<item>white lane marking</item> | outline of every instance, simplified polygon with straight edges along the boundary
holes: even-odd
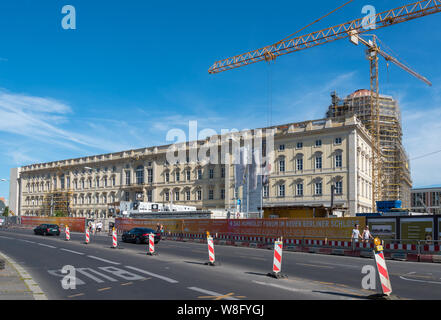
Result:
[[[298,289],[284,286],[276,284],[264,282],[253,280],[252,282],[262,285],[270,286],[275,287],[277,288],[286,290],[296,292],[305,292],[312,293],[311,290],[305,289]]]
[[[37,243],[38,245],[47,247],[52,248],[57,248],[54,246],[41,243]]]
[[[343,264],[333,263],[318,261],[309,261],[312,263],[322,264],[324,265],[337,266],[346,268],[359,269],[361,270],[361,266],[351,265]]]
[[[4,236],[0,236],[0,238],[10,239],[14,239],[13,238]]]
[[[66,251],[72,253],[80,255],[84,255],[84,253],[79,252],[67,249],[61,248],[60,250]]]
[[[145,278],[139,275],[126,271],[126,270],[111,266],[107,267],[99,267],[99,269],[103,270],[112,274],[125,280],[130,281],[142,280],[145,279]]]
[[[120,265],[120,263],[108,260],[94,256],[88,255],[88,257],[104,262],[117,265]]]
[[[218,297],[222,296],[222,297],[226,295],[212,291],[207,290],[196,287],[188,287],[188,289],[202,293],[210,295],[214,297]],[[232,297],[225,297],[226,300],[239,300],[239,299]]]
[[[22,239],[18,239],[19,241],[23,241],[24,242],[36,244],[36,242]]]
[[[140,269],[134,267],[128,266],[125,267],[128,268],[132,270],[138,271],[138,272],[146,274],[151,276],[154,277],[161,279],[170,283],[178,283],[179,281],[163,276],[153,273]]]
[[[412,279],[405,278],[404,276],[400,276],[401,279],[409,281],[420,282],[426,283],[439,284],[441,285],[441,282],[433,281],[424,280]],[[417,272],[411,272],[407,274],[405,275],[412,275],[416,273]]]
[[[90,274],[90,270],[91,271],[93,271],[92,269],[88,268],[76,268],[75,270],[80,273],[89,278],[97,282],[98,283],[103,283],[104,281]],[[89,272],[87,272],[88,270]]]

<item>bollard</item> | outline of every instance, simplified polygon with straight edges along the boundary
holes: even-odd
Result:
[[[150,256],[158,254],[155,251],[154,235],[155,234],[151,233],[149,235],[149,243],[147,255],[151,255]]]
[[[209,258],[209,262],[205,263],[205,265],[214,266],[215,266],[215,256],[214,247],[213,236],[212,238],[207,230],[207,241]]]
[[[281,274],[281,265],[282,261],[283,245],[283,238],[280,238],[275,241],[274,248],[273,270],[272,272],[267,274],[269,276],[277,279],[286,277],[285,275]]]
[[[88,228],[86,228],[85,239],[85,244],[88,244],[90,241],[90,232]]]
[[[66,239],[64,240],[69,241],[70,239],[70,233],[68,225],[66,225],[65,229]]]

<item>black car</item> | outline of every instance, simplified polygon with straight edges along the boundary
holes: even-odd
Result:
[[[38,234],[42,235],[55,235],[59,236],[60,234],[60,230],[58,225],[54,224],[42,224],[34,228],[34,232],[37,236]]]
[[[126,232],[124,232],[122,236],[122,241],[125,242],[131,242],[139,244],[142,243],[148,243],[149,239],[149,234],[153,233],[154,235],[154,243],[157,244],[161,239],[161,235],[160,233],[148,228],[134,228]]]

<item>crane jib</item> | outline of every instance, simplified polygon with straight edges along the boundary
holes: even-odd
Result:
[[[239,55],[215,62],[208,72],[213,74],[261,61],[269,60],[273,60],[279,56],[289,53],[302,50],[322,44],[348,37],[348,31],[355,30],[360,34],[368,31],[363,28],[363,19],[360,18],[355,20],[341,24],[305,35],[297,37],[255,50]],[[425,16],[440,12],[441,10],[441,0],[423,0],[397,8],[391,9],[375,15],[375,28],[377,29],[386,27]]]

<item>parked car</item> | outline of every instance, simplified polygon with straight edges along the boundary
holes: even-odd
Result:
[[[59,236],[60,234],[60,230],[58,225],[54,224],[42,224],[34,228],[34,232],[37,236],[38,234],[42,235],[55,235]]]
[[[148,243],[149,239],[149,234],[153,233],[154,235],[154,243],[157,244],[161,239],[161,235],[160,233],[148,228],[134,228],[126,232],[124,232],[122,236],[122,241],[125,242],[131,242],[139,244],[142,243]]]

